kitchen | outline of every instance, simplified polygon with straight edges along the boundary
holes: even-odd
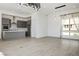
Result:
[[[31,33],[31,17],[25,17],[27,18],[23,17],[15,16],[12,15],[2,14],[2,37],[3,41],[5,39],[13,39],[20,38],[24,38],[28,36],[30,37],[32,35],[28,34]]]

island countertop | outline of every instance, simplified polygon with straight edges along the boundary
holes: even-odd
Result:
[[[25,32],[28,30],[10,30],[8,31],[3,31],[3,39],[13,39],[20,38],[24,38],[25,36]]]
[[[29,31],[27,29],[21,30],[16,29],[14,30],[5,30],[7,31],[4,30],[3,32],[22,32]]]

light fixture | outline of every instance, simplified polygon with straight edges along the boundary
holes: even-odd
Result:
[[[67,6],[65,5],[62,5],[60,6],[54,8],[57,9]]]
[[[20,6],[32,7],[33,9],[37,11],[41,8],[40,3],[19,3]]]

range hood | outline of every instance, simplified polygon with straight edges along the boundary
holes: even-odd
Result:
[[[10,24],[16,24],[15,20],[15,16],[13,16],[13,22]]]
[[[12,21],[10,30],[16,30],[17,28],[17,24],[15,20],[15,16],[13,16],[13,21]]]

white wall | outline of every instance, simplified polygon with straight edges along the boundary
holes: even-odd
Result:
[[[2,23],[2,16],[0,11],[0,40],[1,38],[2,26],[1,27]]]
[[[31,18],[31,35],[32,37],[36,37],[36,31],[37,33],[36,29],[37,30],[38,21],[37,23],[38,19],[38,17],[37,19],[38,15],[36,13],[32,15]]]
[[[47,16],[39,13],[40,12],[33,14],[31,20],[32,18],[32,25],[31,29],[32,27],[31,33],[32,31],[32,37],[34,37],[38,38],[47,36],[47,32],[48,30],[47,29],[48,25],[47,20]]]
[[[60,21],[59,16],[55,15],[56,14],[52,14],[48,16],[48,36],[56,37],[60,37]]]
[[[69,14],[70,13],[79,12],[79,9],[73,9],[69,10],[64,10],[56,11],[52,13],[49,15],[48,16],[48,36],[56,37],[60,37],[61,25],[61,19],[60,15]]]

